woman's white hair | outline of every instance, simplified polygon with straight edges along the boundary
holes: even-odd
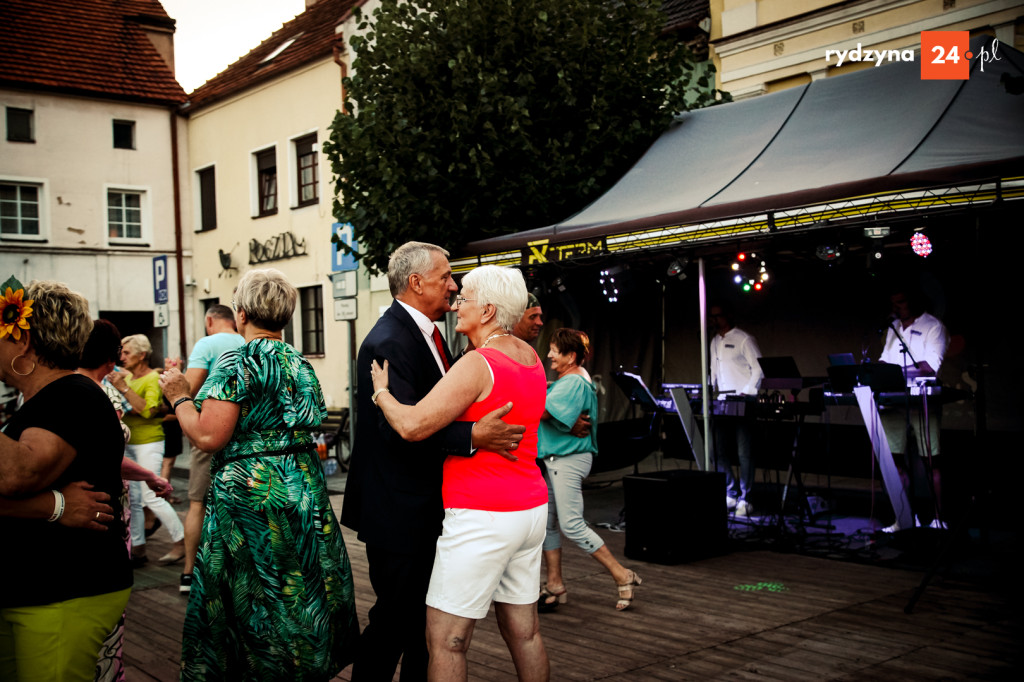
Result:
[[[520,320],[526,308],[528,295],[524,278],[519,269],[502,267],[491,265],[476,267],[462,279],[463,291],[472,292],[478,306],[493,304],[496,309],[496,321],[503,330],[510,332]]]
[[[151,343],[147,336],[140,334],[135,334],[124,337],[121,342],[122,346],[130,349],[130,352],[138,353],[142,353],[148,363],[153,350]]]

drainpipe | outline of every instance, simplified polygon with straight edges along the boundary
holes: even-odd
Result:
[[[339,67],[341,72],[341,105],[339,108],[343,113],[346,99],[344,80],[347,76],[347,65],[344,58],[346,53],[343,34],[339,33],[335,38],[332,46],[333,60]],[[351,14],[350,10],[342,19],[340,23],[345,23]]]
[[[179,158],[176,110],[172,108],[169,113],[170,129],[171,137],[173,202],[175,237],[176,286],[179,305],[178,317],[179,333],[179,358],[183,359],[187,357],[186,351],[185,302],[184,289],[182,231],[180,203],[181,199],[179,172]]]
[[[350,320],[348,324],[348,342],[350,354],[349,361],[349,386],[348,390],[349,406],[349,453],[353,451],[354,443],[356,416],[357,349],[356,342],[356,320]],[[347,65],[344,58],[346,53],[344,37],[339,28],[352,16],[352,10],[348,10],[338,23],[339,29],[332,44],[333,61],[339,66],[341,72],[340,87],[341,97],[339,111],[345,113],[346,94],[344,80],[347,76]]]

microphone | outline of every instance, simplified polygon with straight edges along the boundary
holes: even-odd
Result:
[[[882,324],[878,327],[878,333],[881,334],[887,331],[891,327],[893,322],[896,318],[895,314],[890,314]]]

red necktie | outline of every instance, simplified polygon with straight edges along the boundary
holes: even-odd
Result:
[[[445,371],[446,372],[450,370],[450,365],[447,358],[441,334],[438,327],[434,325],[432,337]]]

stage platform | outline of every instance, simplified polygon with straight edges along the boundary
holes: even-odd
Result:
[[[663,565],[627,559],[622,555],[628,528],[619,528],[623,500],[622,477],[633,470],[605,473],[589,481],[585,493],[588,518],[616,556],[645,579],[631,610],[615,612],[615,585],[594,561],[571,545],[564,549],[564,570],[570,598],[553,613],[541,614],[542,633],[551,659],[551,680],[709,680],[713,679],[842,680],[895,680],[1018,679],[1021,672],[1019,591],[1011,564],[1017,533],[967,526],[959,543],[947,544],[949,534],[925,529],[883,537],[870,531],[881,522],[861,514],[872,484],[860,479],[805,482],[813,491],[830,490],[844,514],[815,515],[815,525],[833,525],[832,530],[810,527],[791,514],[780,518],[771,508],[775,472],[759,471],[755,506],[762,510],[749,519],[730,519],[727,553],[687,564]],[[176,680],[186,597],[178,595],[179,566],[146,566],[136,572],[136,586],[128,606],[126,653],[129,680]],[[491,613],[476,629],[469,654],[470,680],[515,680],[515,672]],[[364,626],[373,599],[363,547],[346,528],[345,535],[353,567],[360,621]],[[952,548],[910,614],[903,611],[940,550]],[[151,537],[150,555],[160,557],[169,541],[163,529]],[[642,464],[642,472],[678,467],[679,462],[650,458]],[[331,490],[344,490],[344,472],[331,477]],[[339,510],[343,497],[335,493],[331,502]],[[335,679],[350,680],[350,667]],[[887,505],[884,495],[878,495],[874,505]],[[175,477],[176,488],[183,490],[185,480]]]

